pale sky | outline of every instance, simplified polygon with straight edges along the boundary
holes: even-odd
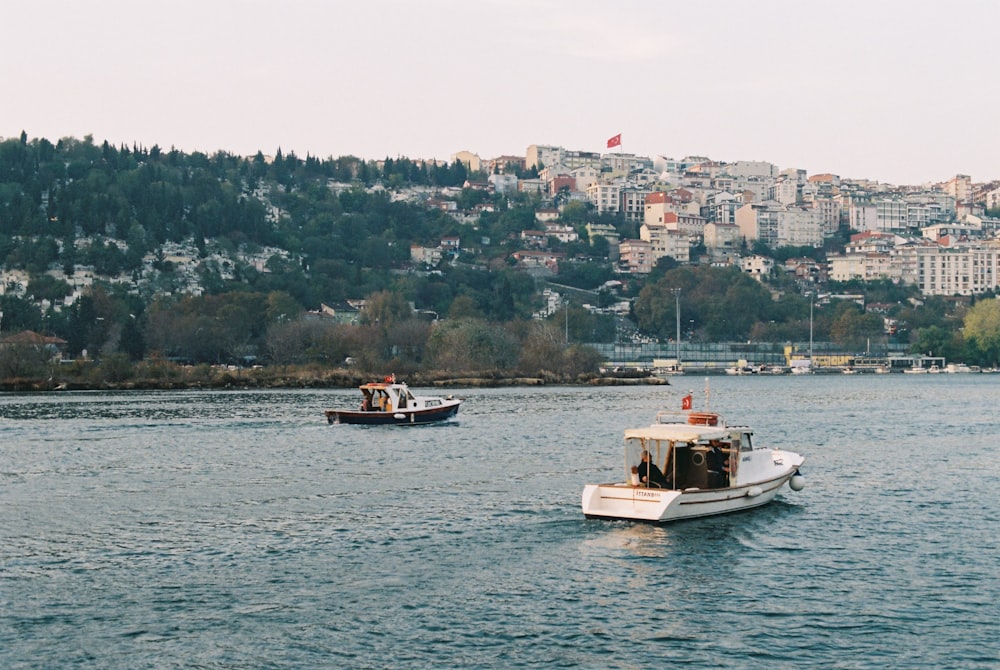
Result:
[[[998,85],[1000,4],[997,0],[839,0],[683,0],[564,0],[359,0],[353,3],[315,0],[5,0],[0,6],[0,137],[58,138],[93,136],[95,142],[246,155],[281,151],[318,156],[443,158],[465,149],[485,158],[524,154],[530,144],[553,144],[576,150],[605,152],[607,138],[622,133],[622,151],[650,157],[700,155],[721,161],[758,160],[789,168],[897,184],[936,182],[967,173],[976,182],[1000,179],[1000,89]]]

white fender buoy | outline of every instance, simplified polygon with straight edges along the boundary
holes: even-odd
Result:
[[[393,418],[398,420],[402,420],[406,418],[406,414],[402,413],[394,413]]]
[[[789,481],[789,487],[794,491],[801,491],[805,486],[805,478],[800,473],[796,472]]]
[[[758,496],[762,494],[762,488],[758,486],[752,486],[746,493],[747,497],[753,498]]]

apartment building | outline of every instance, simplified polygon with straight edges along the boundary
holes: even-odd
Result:
[[[638,222],[644,220],[645,206],[646,198],[653,192],[649,189],[633,186],[629,186],[622,189],[619,196],[620,210],[627,221]]]
[[[678,231],[686,235],[690,238],[702,238],[704,234],[704,229],[707,222],[705,218],[699,215],[695,215],[683,213],[667,212],[663,218],[663,224],[667,229]]]
[[[708,252],[714,257],[722,257],[735,255],[741,247],[741,236],[739,227],[734,224],[710,222],[704,225],[704,244]]]
[[[585,227],[592,244],[594,238],[598,236],[603,236],[613,245],[618,245],[620,238],[618,231],[612,226],[607,224],[587,223]]]
[[[769,201],[761,203],[747,203],[736,211],[735,222],[744,238],[751,242],[759,240],[773,248],[784,246],[822,246],[824,236],[817,215],[812,209],[801,207],[786,207],[775,201]]]
[[[1000,287],[997,280],[1000,275],[1000,246],[995,244],[950,246],[933,244],[902,247],[899,255],[909,261],[908,265],[915,274],[911,283],[915,283],[924,295],[974,295]]]
[[[652,270],[654,263],[652,243],[648,241],[635,239],[627,239],[621,241],[619,248],[620,260],[620,265],[624,271],[636,274],[648,274]]]
[[[651,247],[652,262],[654,263],[664,256],[669,256],[682,263],[690,262],[690,236],[679,230],[670,228],[669,224],[643,224],[640,228],[640,239],[650,243]]]
[[[620,202],[621,184],[613,183],[596,182],[588,187],[586,192],[588,201],[592,203],[599,214],[610,213],[618,213],[620,210]]]

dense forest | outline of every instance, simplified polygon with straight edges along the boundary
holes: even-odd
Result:
[[[545,370],[569,373],[594,370],[599,362],[585,342],[610,342],[629,331],[664,340],[674,335],[675,306],[684,313],[686,338],[705,340],[803,341],[809,334],[810,300],[797,280],[778,275],[762,283],[733,269],[678,265],[666,258],[649,277],[620,277],[614,271],[605,239],[588,240],[584,223],[611,223],[623,237],[636,237],[637,226],[613,215],[596,216],[586,204],[572,201],[562,209],[562,222],[576,227],[582,239],[567,244],[550,237],[549,248],[566,255],[552,281],[571,299],[544,320],[531,318],[543,305],[544,282],[519,268],[510,254],[521,249],[520,231],[538,227],[534,211],[545,204],[538,195],[498,195],[470,184],[487,180],[458,161],[449,164],[405,159],[303,158],[277,150],[273,157],[191,153],[154,147],[97,145],[92,138],[32,139],[22,136],[0,141],[0,270],[21,272],[21,285],[8,284],[0,297],[0,335],[28,330],[64,339],[69,357],[238,364],[341,364],[348,358],[371,370],[506,370],[527,374]],[[854,346],[866,339],[889,337],[970,362],[987,355],[961,336],[968,303],[920,298],[910,289],[889,284],[825,286],[827,293],[863,293],[868,302],[885,303],[898,329],[887,335],[883,316],[866,312],[850,300],[828,302],[815,314],[815,337]],[[460,250],[445,254],[434,268],[411,263],[411,245],[435,248],[447,236],[461,239]],[[198,255],[196,291],[164,252],[167,245],[189,245]],[[364,299],[368,304],[348,323],[314,317],[321,306]],[[603,307],[631,299],[630,327],[615,317],[584,308],[584,303]],[[7,353],[0,376],[17,376],[30,361]],[[73,278],[86,271],[95,278],[69,305]],[[815,249],[764,250],[777,257]],[[452,201],[457,217],[430,201]],[[614,292],[605,288],[611,279],[623,280]]]

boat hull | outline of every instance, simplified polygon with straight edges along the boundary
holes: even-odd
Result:
[[[752,509],[766,504],[772,500],[781,488],[798,471],[796,465],[785,469],[770,479],[717,489],[688,489],[681,491],[633,486],[625,483],[593,484],[585,486],[582,497],[582,505],[585,516],[591,519],[626,520],[660,524],[678,520],[710,516]]]
[[[386,425],[410,425],[432,423],[447,420],[457,415],[460,401],[456,401],[436,407],[415,410],[379,411],[337,410],[329,410],[325,412],[329,424]]]

